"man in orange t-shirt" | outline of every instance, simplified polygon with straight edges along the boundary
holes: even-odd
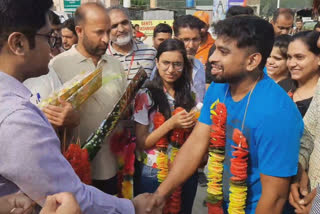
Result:
[[[210,48],[211,48],[215,41],[212,37],[208,31],[209,27],[209,14],[203,11],[198,11],[194,13],[194,16],[200,19],[204,24],[204,26],[201,31],[201,43],[199,49],[198,49],[196,54],[195,57],[196,58],[201,61],[201,62],[205,67],[206,61],[207,63]]]

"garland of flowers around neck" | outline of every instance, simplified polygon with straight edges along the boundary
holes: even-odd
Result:
[[[225,105],[218,100],[213,103],[210,110],[212,122],[210,134],[208,169],[208,188],[207,190],[208,194],[207,198],[208,212],[210,214],[223,214],[222,201],[223,203],[223,164],[225,157],[226,133],[227,109]],[[232,154],[230,170],[233,176],[230,179],[229,199],[230,201],[228,209],[228,214],[245,214],[247,194],[248,187],[247,186],[247,180],[248,156],[249,154],[247,141],[242,132],[244,125],[252,93],[258,81],[257,80],[250,92],[247,103],[242,124],[241,131],[238,129],[234,129],[232,139],[237,146],[230,145],[234,150]],[[228,91],[227,89],[226,96]]]
[[[169,142],[166,136],[163,136],[156,144],[156,148],[159,153],[156,161],[157,169],[159,169],[157,176],[159,184],[160,183],[162,183],[164,181],[168,174],[168,158],[167,151]],[[154,118],[153,122],[154,124],[154,129],[156,129],[160,127],[165,121],[165,117],[160,112],[156,112]]]
[[[226,128],[225,123],[226,125],[227,113],[226,106],[218,101],[212,104],[210,114],[211,112],[212,122],[210,134],[209,154],[208,167],[208,181],[207,196],[208,214],[223,214],[222,202],[223,200],[223,186],[222,182],[223,172],[223,163],[225,158]],[[214,110],[215,105],[216,109]]]
[[[170,162],[172,164],[179,150],[189,136],[191,130],[189,129],[174,129],[171,134],[170,139],[170,143],[172,147],[171,149]],[[180,212],[181,208],[182,200],[181,202],[182,185],[178,187],[177,187],[173,193],[171,195],[167,201],[166,205],[164,209],[164,214],[177,214]],[[178,107],[173,111],[172,115],[174,115],[182,111],[184,111],[184,109],[180,107]]]

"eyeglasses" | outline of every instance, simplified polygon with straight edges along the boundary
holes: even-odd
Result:
[[[164,61],[160,61],[160,65],[164,70],[168,70],[171,64],[173,68],[173,69],[180,72],[182,71],[183,67],[184,66],[182,62],[174,62]]]
[[[50,48],[54,48],[56,45],[57,44],[59,43],[59,38],[61,41],[61,38],[53,35],[52,31],[51,33],[47,34],[41,34],[37,33],[36,35],[38,36],[42,36],[48,38],[48,43],[50,47]]]

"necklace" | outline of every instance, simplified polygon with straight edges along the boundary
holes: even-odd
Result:
[[[210,114],[211,112],[212,122],[210,136],[208,170],[208,188],[207,190],[208,194],[207,198],[208,212],[210,214],[223,214],[223,210],[222,206],[223,200],[223,172],[225,156],[226,132],[227,109],[224,103],[221,103],[218,100],[212,104]],[[259,78],[258,78],[250,91],[242,122],[241,129],[234,129],[232,139],[237,146],[230,146],[235,150],[231,154],[235,157],[231,159],[231,163],[230,170],[233,176],[230,179],[230,192],[229,197],[230,201],[228,210],[229,214],[236,214],[241,213],[245,214],[246,201],[247,197],[247,183],[246,185],[248,162],[248,154],[249,154],[247,141],[242,132],[244,127],[251,96],[258,82]],[[229,90],[229,86],[225,93],[224,102]]]

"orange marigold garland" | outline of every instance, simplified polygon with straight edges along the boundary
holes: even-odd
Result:
[[[163,136],[156,144],[156,148],[159,153],[156,161],[157,169],[159,169],[157,176],[159,184],[160,183],[162,183],[164,181],[168,174],[168,157],[167,153],[168,143],[169,145],[168,140],[166,136]],[[160,127],[165,121],[165,117],[159,112],[156,112],[154,118],[153,122],[154,124],[154,129],[156,129]]]
[[[222,182],[223,172],[223,164],[225,156],[226,130],[226,125],[227,113],[226,106],[218,101],[211,106],[211,112],[212,122],[210,136],[209,152],[208,169],[208,181],[207,196],[208,214],[223,214],[222,202],[223,200],[223,186]]]
[[[233,133],[233,140],[238,146],[231,146],[236,150],[231,154],[235,157],[231,159],[231,164],[230,169],[233,176],[231,177],[230,182],[230,191],[229,196],[230,204],[229,202],[228,212],[231,214],[235,213],[236,214],[245,214],[246,203],[247,195],[247,191],[248,189],[246,184],[246,180],[248,176],[247,171],[248,165],[247,160],[248,162],[248,154],[249,154],[247,141],[243,134],[239,129],[235,129]]]
[[[171,164],[174,160],[179,150],[186,140],[190,133],[190,130],[182,129],[174,129],[170,137],[170,143],[172,147],[170,159]],[[180,212],[181,208],[182,201],[181,200],[182,186],[179,186],[172,194],[168,200],[166,206],[164,210],[164,213],[177,214]],[[180,107],[179,107],[174,110],[172,114],[174,115],[182,111],[184,111],[184,109]]]

